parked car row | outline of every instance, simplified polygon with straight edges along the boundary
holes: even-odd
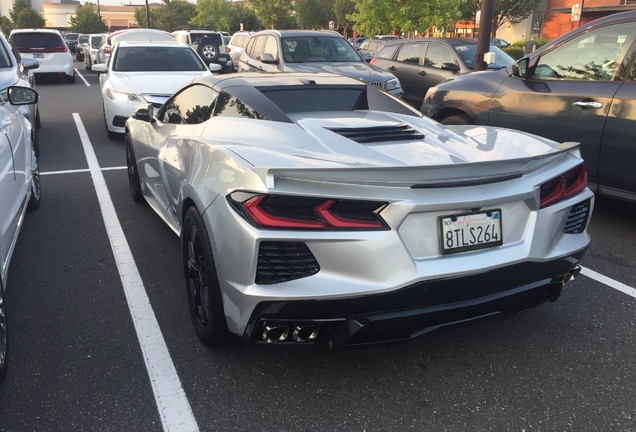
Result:
[[[40,61],[24,56],[0,33],[0,263],[0,383],[4,378],[8,369],[8,332],[7,309],[5,293],[9,285],[8,276],[10,262],[26,211],[36,209],[40,204],[41,192],[36,143],[37,131],[39,124],[38,95],[32,73],[40,67]],[[15,38],[23,52],[26,45],[31,45],[33,38],[24,36],[27,33],[17,33],[21,36]]]

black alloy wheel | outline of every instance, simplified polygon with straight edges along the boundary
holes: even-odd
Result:
[[[227,341],[228,333],[215,263],[208,234],[203,219],[195,207],[191,207],[186,214],[181,235],[183,255],[183,262],[186,286],[192,320],[197,335],[203,344],[210,346],[222,344]]]
[[[0,383],[6,375],[8,367],[8,340],[7,327],[6,308],[4,300],[4,291],[3,286],[0,280]]]
[[[32,158],[31,181],[31,196],[29,201],[27,205],[27,210],[31,211],[36,209],[40,206],[41,198],[41,184],[39,168],[37,157],[36,158],[34,154]]]
[[[126,154],[127,164],[127,170],[129,183],[130,193],[133,200],[134,201],[139,203],[144,202],[144,199],[141,188],[141,184],[137,169],[136,160],[133,147],[130,141],[130,137],[128,131],[125,135]]]

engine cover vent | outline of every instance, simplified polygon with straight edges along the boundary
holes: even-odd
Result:
[[[424,138],[424,135],[405,123],[395,126],[384,126],[361,128],[327,128],[331,131],[359,143],[368,143],[394,141],[409,140],[419,140]]]

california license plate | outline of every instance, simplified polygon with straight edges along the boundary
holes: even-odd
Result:
[[[501,231],[502,222],[501,211],[498,209],[484,212],[463,214],[440,217],[440,241],[442,254],[449,254],[475,250],[503,245],[502,230]]]

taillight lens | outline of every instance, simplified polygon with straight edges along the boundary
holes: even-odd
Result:
[[[104,46],[103,51],[106,54],[110,54],[111,52],[111,48],[109,47],[105,47]]]
[[[258,194],[242,192],[235,192],[227,196],[228,201],[236,211],[254,226],[264,228],[295,229],[324,230],[384,230],[389,228],[379,214],[388,204],[383,202],[354,200],[348,200],[280,195]]]
[[[20,47],[17,48],[18,52],[23,53],[52,53],[67,52],[69,48],[65,45],[61,46],[54,46],[49,48],[43,49],[20,48]]]
[[[584,190],[587,185],[587,179],[588,171],[585,164],[582,164],[562,175],[542,184],[540,190],[540,208],[548,206],[557,202],[575,195]]]
[[[369,63],[373,65],[375,63],[376,59],[374,56],[370,61]]]
[[[226,49],[226,53],[231,53],[231,49],[228,47],[224,48]]]

